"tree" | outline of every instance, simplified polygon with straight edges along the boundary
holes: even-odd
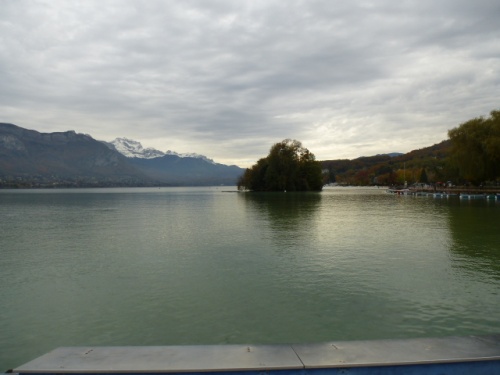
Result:
[[[425,168],[422,168],[419,179],[419,182],[427,184],[428,183],[428,179],[427,174]]]
[[[458,170],[460,177],[476,184],[487,180],[491,181],[500,178],[500,111],[492,111],[490,118],[485,119],[481,117],[470,120],[447,132],[452,143],[451,154],[451,160]]]
[[[321,164],[315,160],[315,156],[308,150],[297,140],[286,139],[281,142],[274,144],[271,148],[268,156],[259,160],[255,165],[245,171],[245,172],[238,182],[238,189],[242,190],[263,191],[322,191],[323,179]]]

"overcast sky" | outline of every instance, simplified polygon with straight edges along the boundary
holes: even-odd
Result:
[[[197,152],[222,163],[247,167],[268,154],[271,145],[286,138],[298,139],[320,160],[358,157],[390,152],[405,152],[435,144],[447,138],[447,131],[474,117],[487,116],[491,110],[500,108],[500,0],[335,1],[215,0],[142,1],[124,0],[50,0],[44,1],[0,0],[0,121],[43,132],[74,130],[108,142],[117,137],[127,137],[163,151]]]

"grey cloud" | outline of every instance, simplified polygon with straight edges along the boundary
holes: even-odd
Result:
[[[446,130],[471,117],[485,114],[495,107],[499,86],[500,32],[496,24],[500,6],[497,1],[404,1],[282,1],[133,1],[6,1],[0,16],[0,108],[8,118],[1,120],[39,127],[40,131],[68,130],[68,126],[101,139],[128,136],[163,150],[173,148],[169,143],[195,149],[177,151],[215,152],[208,157],[224,160],[255,160],[275,142],[290,136],[318,147],[317,157],[331,159],[341,152],[353,157],[372,152],[391,152],[383,148],[393,144],[407,149],[439,141],[446,136]],[[433,130],[432,135],[411,135],[423,130]]]

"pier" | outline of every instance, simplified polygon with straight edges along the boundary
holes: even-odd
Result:
[[[486,189],[460,189],[454,188],[426,189],[409,187],[411,188],[388,188],[385,192],[397,195],[424,197],[444,198],[457,197],[461,199],[479,199],[500,200],[500,193],[498,190]]]
[[[164,346],[144,347],[69,347],[59,348],[12,370],[19,375],[50,375],[75,374],[84,375],[107,374],[170,374],[257,375],[329,375],[352,374],[360,375],[377,374],[397,375],[402,374],[465,374],[469,375],[482,374],[500,374],[500,334],[483,336],[361,341],[343,341],[313,344],[273,345]]]

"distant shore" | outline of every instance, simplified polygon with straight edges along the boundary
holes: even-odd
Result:
[[[479,187],[470,187],[462,186],[460,187],[442,187],[420,188],[414,188],[410,187],[409,190],[413,192],[426,192],[431,193],[436,192],[440,192],[448,194],[458,194],[462,193],[467,194],[500,194],[500,187],[487,187],[483,188]]]

